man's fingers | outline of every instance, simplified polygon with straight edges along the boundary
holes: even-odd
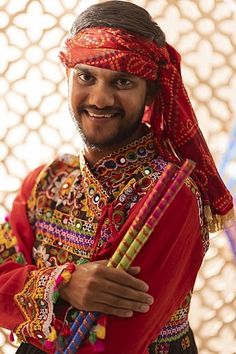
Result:
[[[103,283],[102,296],[105,296],[103,297],[110,295],[114,296],[118,299],[120,298],[150,305],[153,303],[153,297],[145,292],[121,285],[117,283],[106,281]],[[117,307],[116,301],[116,299],[114,303]]]
[[[133,311],[132,311],[125,309],[120,309],[113,307],[109,307],[100,305],[97,305],[98,310],[97,311],[104,314],[111,315],[119,317],[123,317],[128,318],[133,316]]]
[[[148,284],[141,280],[136,278],[132,275],[124,271],[119,269],[111,268],[106,267],[104,270],[104,277],[108,280],[137,290],[147,292],[149,288]]]
[[[148,286],[144,281],[135,277],[140,271],[140,267],[131,267],[127,272],[123,270],[107,267],[107,261],[99,261],[76,266],[76,270],[72,275],[70,282],[61,288],[60,290],[62,298],[78,309],[90,311],[96,311],[121,317],[131,317],[133,312],[146,312],[149,310],[149,306],[153,303],[153,299],[151,295],[147,294]]]
[[[141,270],[141,267],[137,266],[133,267],[130,267],[127,271],[127,273],[134,276],[135,275],[139,274]]]
[[[133,300],[120,297],[114,296],[110,294],[104,294],[98,302],[100,304],[103,306],[106,306],[119,309],[123,309],[131,311],[139,312],[144,313],[148,311],[149,310],[150,304],[144,303],[145,302],[133,301]]]

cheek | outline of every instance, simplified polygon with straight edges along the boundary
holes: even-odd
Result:
[[[130,113],[134,112],[138,112],[143,105],[144,105],[146,97],[146,91],[144,90],[136,90],[132,92],[126,92],[121,101],[124,109],[127,111],[131,112]]]
[[[70,106],[74,108],[75,107],[77,107],[87,94],[86,91],[88,90],[84,87],[81,87],[78,83],[76,79],[72,76],[70,76],[68,80],[68,98]]]
[[[69,95],[68,97],[70,106],[74,109],[75,109],[83,103],[85,99],[86,95],[85,90],[83,89],[78,89],[80,88],[76,85],[74,84],[70,87],[69,88],[69,92],[68,90]]]

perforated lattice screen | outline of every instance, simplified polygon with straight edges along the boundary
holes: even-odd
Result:
[[[64,73],[57,60],[58,49],[76,14],[80,13],[87,6],[97,2],[89,0],[43,0],[39,1],[23,0],[0,0],[0,162],[0,215],[2,219],[6,211],[10,209],[13,198],[23,178],[29,170],[46,161],[59,152],[75,152],[81,144],[69,117],[66,100],[66,89]],[[183,59],[183,76],[205,136],[218,164],[227,147],[228,133],[232,125],[236,104],[235,96],[236,88],[236,0],[201,0],[197,1],[185,0],[138,0],[133,2],[146,8],[158,22],[166,33],[168,41],[181,51]],[[212,241],[212,245],[198,278],[192,303],[191,320],[201,354],[236,354],[236,270],[226,236],[222,234]],[[8,344],[6,332],[0,331],[0,353],[13,353],[16,349]]]

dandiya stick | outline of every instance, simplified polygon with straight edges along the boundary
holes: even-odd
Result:
[[[119,263],[117,267],[126,270],[130,267],[133,261],[142,248],[149,238],[163,215],[183,185],[185,180],[191,173],[195,166],[193,162],[187,159],[180,169],[173,183],[169,187],[167,191],[160,201],[143,226],[137,236],[123,256]]]
[[[142,227],[149,215],[156,205],[156,200],[160,198],[170,180],[173,178],[175,173],[177,169],[176,165],[168,163],[163,172],[161,176],[155,184],[153,188],[149,194],[146,200],[145,205],[143,204],[135,218],[131,226],[123,238],[119,246],[113,256],[108,263],[107,267],[112,267],[116,268],[126,251],[135,238],[139,231]],[[78,332],[80,336],[82,341],[85,335],[87,330],[88,324],[87,320],[90,322],[89,318],[85,319],[89,312],[81,311],[75,320],[71,328],[72,336],[73,336]],[[96,312],[93,312],[94,316],[99,315],[94,313]],[[55,353],[59,354],[59,352]],[[70,345],[74,346],[73,344]]]
[[[129,247],[132,243],[140,230],[146,221],[152,211],[155,207],[157,198],[160,197],[168,183],[174,175],[177,169],[176,165],[168,163],[163,172],[161,176],[155,185],[147,198],[145,202],[140,209],[131,226],[126,233],[123,238],[115,252],[109,261],[107,267],[117,267],[120,261]]]
[[[128,248],[135,238],[141,228],[150,214],[152,210],[156,205],[156,200],[160,198],[169,181],[173,178],[175,173],[177,169],[176,165],[168,163],[163,172],[161,176],[149,194],[145,203],[140,209],[131,226],[123,238],[117,250],[109,262],[107,266],[112,267],[116,267]],[[77,331],[82,342],[84,337],[87,332],[88,324],[91,320],[87,316],[90,312],[81,312],[77,317],[73,324],[71,328],[72,336],[74,336]],[[73,353],[76,348],[72,349],[75,343],[73,339],[73,343],[70,342],[71,348],[67,347],[68,353]],[[99,315],[97,312],[97,318]],[[93,314],[95,315],[95,311]]]
[[[186,178],[190,175],[195,166],[193,162],[187,159],[178,172],[176,177],[171,184],[159,203],[151,214],[150,218],[146,222],[139,233],[137,235],[130,243],[130,236],[124,235],[128,237],[127,238],[130,244],[128,249],[124,254],[120,262],[117,264],[113,261],[117,268],[121,268],[127,270],[137,255],[152,233],[158,222],[176,195],[182,187],[184,183]],[[76,333],[67,348],[65,349],[64,354],[75,354],[85,336],[91,328],[95,321],[99,317],[99,313],[96,312],[94,313],[89,312],[84,320],[85,325],[83,328],[83,336],[81,336],[82,332],[79,328]],[[119,250],[120,244],[115,252],[114,256],[111,258],[119,259],[125,248],[127,248],[128,244],[121,246],[121,250]],[[111,264],[108,266],[112,267],[113,266],[111,262],[108,262]],[[119,255],[117,258],[115,254]],[[94,321],[91,320],[92,317]],[[131,227],[131,231],[133,232]]]

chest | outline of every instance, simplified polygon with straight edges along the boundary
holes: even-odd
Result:
[[[161,175],[164,169],[166,162],[160,158],[156,158],[139,167],[132,168],[130,167],[128,171],[112,170],[105,174],[100,174],[100,179],[96,178],[92,173],[83,173],[80,169],[55,173],[44,188],[38,190],[35,210],[34,215],[35,243],[33,251],[33,258],[38,267],[45,266],[59,265],[69,261],[77,261],[83,259],[90,260],[98,249],[105,247],[108,242],[112,242],[115,236],[127,219],[132,208],[147,192]]]

